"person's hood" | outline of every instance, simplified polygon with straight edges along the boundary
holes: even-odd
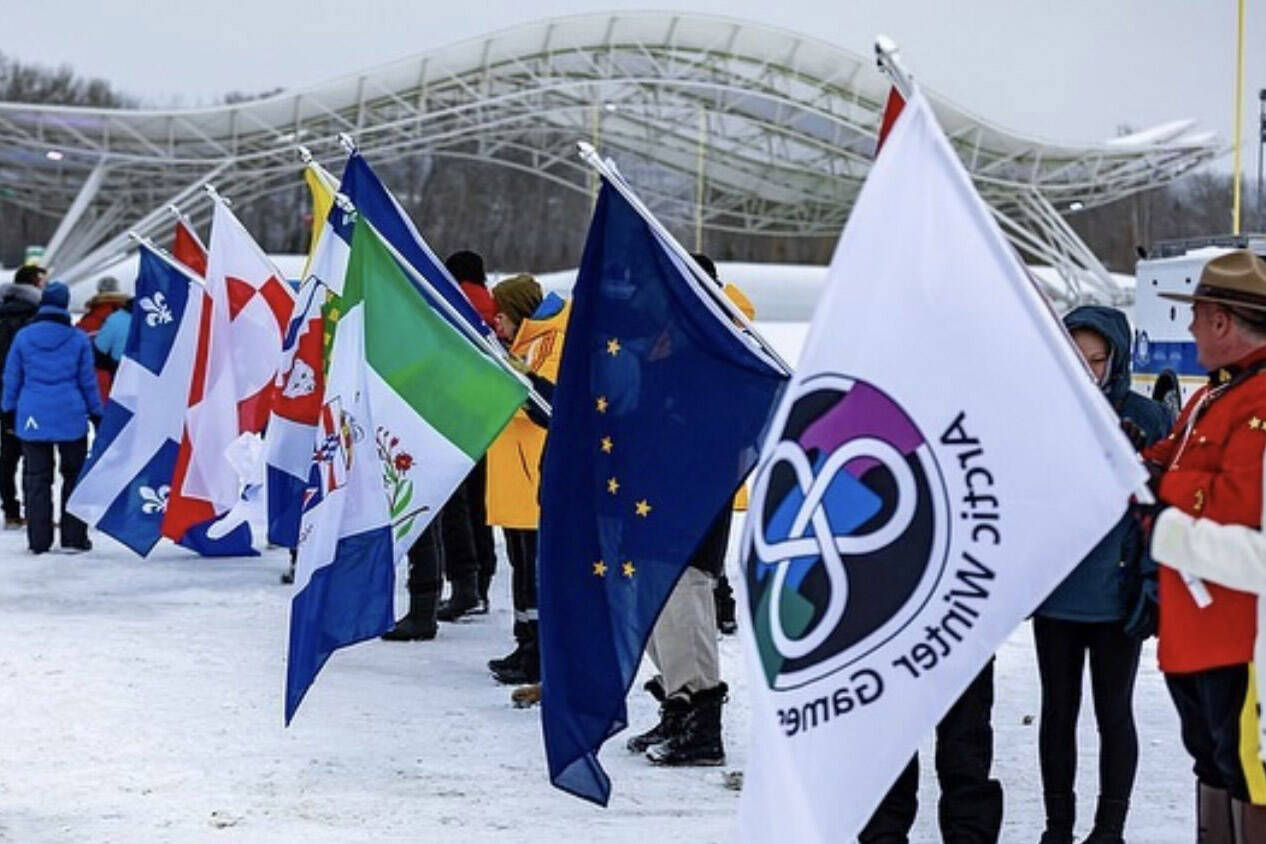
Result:
[[[1068,330],[1088,329],[1094,331],[1106,340],[1111,356],[1108,374],[1102,389],[1114,406],[1119,408],[1131,388],[1130,360],[1131,346],[1131,333],[1127,317],[1118,309],[1101,305],[1084,305],[1076,308],[1064,316],[1063,321]]]
[[[116,309],[122,307],[127,304],[129,297],[127,293],[111,291],[109,292],[100,292],[91,297],[85,304],[85,310],[90,311],[98,307]]]
[[[544,334],[565,329],[569,315],[570,302],[554,292],[547,294],[532,315],[521,323],[515,339],[511,349],[521,349]]]
[[[0,301],[18,300],[31,305],[39,305],[41,297],[41,292],[39,288],[26,284],[18,284],[10,282],[0,285]]]

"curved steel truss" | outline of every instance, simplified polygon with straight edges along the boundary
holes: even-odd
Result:
[[[888,85],[871,60],[799,34],[726,18],[641,13],[571,17],[529,24],[323,83],[254,101],[208,109],[127,111],[0,103],[0,198],[62,219],[46,258],[67,278],[81,277],[121,251],[125,226],[147,234],[166,224],[162,210],[210,180],[240,203],[293,183],[299,166],[293,147],[303,143],[331,165],[340,154],[334,136],[349,132],[364,152],[378,162],[416,153],[486,160],[528,171],[577,191],[591,191],[593,176],[575,155],[575,141],[587,139],[618,160],[651,207],[667,221],[711,229],[777,236],[833,236],[839,232],[869,168]],[[979,187],[1022,250],[1060,266],[1073,289],[1108,278],[1060,217],[1071,208],[1090,207],[1178,177],[1218,152],[1213,136],[1191,134],[1189,124],[1131,142],[1075,147],[1010,134],[931,94],[938,117]]]

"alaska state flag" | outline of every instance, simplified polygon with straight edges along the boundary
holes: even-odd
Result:
[[[69,511],[145,557],[159,540],[184,423],[185,407],[194,360],[198,329],[205,298],[201,288],[187,273],[142,244],[135,293],[137,306],[108,402],[90,454],[67,505]]]
[[[618,191],[605,181],[597,202],[576,284],[542,470],[539,577],[544,737],[551,782],[574,795],[606,805],[611,785],[596,756],[602,743],[627,725],[625,699],[656,617],[709,526],[754,465],[766,422],[786,378],[742,333]]]

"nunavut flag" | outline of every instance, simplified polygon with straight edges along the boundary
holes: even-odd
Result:
[[[739,584],[752,707],[752,734],[737,833],[745,841],[841,841],[854,839],[919,745],[1012,631],[1116,523],[1146,476],[1107,402],[981,200],[923,97],[915,93],[895,120],[839,241],[796,374],[773,417],[755,475]]]

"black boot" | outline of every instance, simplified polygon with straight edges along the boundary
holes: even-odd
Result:
[[[518,641],[514,651],[504,657],[491,659],[487,663],[488,667],[494,674],[505,670],[517,664],[522,657],[525,644],[523,641]]]
[[[1083,844],[1124,844],[1123,834],[1129,804],[1127,800],[1102,798],[1098,802],[1094,825],[1089,836],[1084,840]]]
[[[718,766],[726,763],[722,741],[721,714],[728,690],[726,683],[721,683],[716,687],[695,693],[692,697],[690,709],[680,732],[667,740],[648,749],[646,756],[653,764],[671,766]]]
[[[436,618],[436,609],[438,601],[438,595],[434,593],[411,595],[409,611],[391,630],[383,634],[381,638],[387,641],[406,641],[429,640],[436,638],[438,630]]]
[[[437,612],[437,619],[441,621],[452,622],[467,614],[471,614],[479,608],[481,602],[474,584],[464,589],[455,585],[453,594],[451,598],[441,602]]]
[[[660,704],[660,721],[649,730],[629,739],[626,744],[627,749],[634,753],[643,753],[653,746],[659,744],[680,733],[684,725],[686,716],[690,712],[691,702],[687,693],[666,697],[660,679],[656,677],[647,682],[644,687]]]
[[[1228,791],[1197,782],[1197,844],[1234,844],[1231,815],[1231,800]]]
[[[529,638],[523,642],[519,651],[519,657],[515,662],[500,669],[492,668],[493,678],[502,684],[519,686],[540,683],[540,662],[538,644],[536,636],[536,622],[528,622],[531,629]]]
[[[1038,844],[1073,844],[1073,832],[1075,817],[1075,794],[1070,793],[1047,793],[1043,795],[1046,814],[1046,826]]]

